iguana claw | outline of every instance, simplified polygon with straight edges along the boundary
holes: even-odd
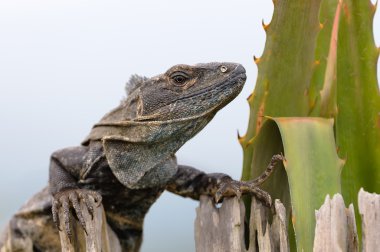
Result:
[[[219,187],[215,194],[214,199],[215,197],[215,202],[220,202],[220,200],[224,197],[232,196],[236,196],[239,198],[240,198],[242,194],[241,187],[241,182],[239,181],[232,180],[231,178],[227,177],[222,180],[222,181],[219,185]]]
[[[58,193],[54,196],[52,204],[52,210],[53,220],[58,229],[62,231],[60,226],[59,215],[59,209],[62,208],[63,210],[64,227],[64,231],[71,241],[72,236],[70,224],[70,208],[71,206],[74,210],[77,218],[80,224],[86,233],[87,235],[86,225],[85,220],[82,214],[80,203],[81,200],[86,207],[92,218],[94,213],[94,206],[96,207],[100,206],[102,199],[101,195],[94,191],[83,189],[69,189]],[[94,198],[94,204],[90,197],[90,196]]]
[[[215,194],[214,193],[215,202],[219,202],[223,197],[227,197],[236,196],[240,198],[242,194],[248,194],[255,195],[259,200],[263,201],[266,206],[271,206],[272,202],[271,196],[266,192],[258,187],[260,185],[267,180],[274,170],[275,165],[280,161],[286,160],[282,154],[278,154],[273,156],[268,166],[264,172],[260,176],[255,179],[248,181],[236,181],[229,177],[224,177],[218,185],[218,188]]]
[[[248,194],[256,196],[259,200],[263,201],[264,204],[270,207],[272,203],[271,197],[268,193],[256,186],[253,186],[249,183],[251,182],[237,181],[230,179],[231,180],[226,180],[220,183],[219,187],[214,196],[215,202],[220,202],[222,198],[235,196],[239,198],[244,194]]]

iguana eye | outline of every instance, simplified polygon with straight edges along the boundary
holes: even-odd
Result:
[[[182,72],[176,72],[172,74],[171,74],[170,78],[172,79],[175,85],[179,86],[183,86],[190,77],[186,74]]]

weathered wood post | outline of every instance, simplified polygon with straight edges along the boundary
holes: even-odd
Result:
[[[245,239],[245,208],[243,202],[237,198],[226,198],[220,207],[215,206],[212,197],[202,196],[199,205],[195,222],[195,240],[197,252],[255,252],[262,251],[269,252],[274,251],[289,252],[289,244],[285,208],[279,200],[274,201],[273,211],[252,197],[251,211],[249,223],[249,244],[246,248]],[[316,210],[316,223],[313,252],[335,251],[341,251],[354,252],[359,251],[359,242],[357,232],[353,204],[346,208],[341,194],[336,194],[331,199],[327,195],[324,203],[319,210]],[[87,235],[77,221],[73,217],[71,224],[73,232],[73,238],[71,242],[64,232],[60,232],[62,251],[67,252],[87,251],[102,252],[117,252],[121,251],[120,243],[116,235],[107,224],[104,211],[102,206],[95,209],[93,219],[85,206],[81,205],[83,215],[86,222]],[[362,252],[380,251],[380,195],[368,193],[361,189],[358,198],[362,224]],[[63,219],[61,210],[60,214],[61,226]]]
[[[86,223],[87,235],[83,229],[73,216],[71,216],[72,237],[71,241],[64,231],[59,231],[61,242],[62,252],[80,252],[84,251],[93,252],[121,252],[121,249],[119,241],[116,235],[113,231],[108,225],[106,221],[104,210],[102,205],[94,209],[94,213],[93,218],[91,216],[83,202],[81,202],[82,213]],[[59,213],[60,221],[60,225],[64,226],[63,210],[61,208]]]
[[[287,252],[289,249],[285,209],[283,205],[276,199],[274,206],[275,212],[272,223],[273,224],[269,224],[269,219],[270,209],[264,206],[254,198],[252,198],[251,215],[249,226],[250,231],[249,236],[249,247],[246,248],[244,237],[245,227],[244,229],[245,208],[243,202],[235,197],[233,198],[226,198],[219,209],[214,204],[212,198],[203,195],[200,200],[200,205],[197,209],[197,216],[195,222],[195,239],[197,252],[213,252],[236,251],[240,252],[273,251],[278,251]]]
[[[226,198],[220,208],[215,206],[211,197],[202,196],[199,205],[195,222],[195,240],[197,252],[219,252],[232,251],[236,252],[277,251],[289,251],[289,246],[285,208],[280,201],[275,200],[273,212],[254,198],[252,200],[249,228],[249,245],[247,249],[244,240],[244,229],[245,208],[241,200],[234,198]],[[327,195],[324,203],[319,210],[316,210],[316,222],[313,252],[330,252],[341,251],[354,252],[359,251],[359,242],[353,205],[351,203],[347,209],[340,193],[331,198]],[[366,252],[380,251],[380,195],[367,193],[362,188],[359,192],[358,203],[362,228],[361,251]],[[268,221],[272,215],[272,224]]]
[[[380,195],[373,193],[369,193],[360,188],[359,194],[358,201],[359,212],[361,216],[362,226],[362,250],[366,252],[375,251],[380,251]]]
[[[313,252],[339,251],[357,252],[359,248],[358,238],[355,220],[354,208],[351,203],[347,209],[345,206],[342,195],[336,193],[331,200],[329,195],[327,195],[324,203],[319,210],[316,210],[316,222],[314,242]]]

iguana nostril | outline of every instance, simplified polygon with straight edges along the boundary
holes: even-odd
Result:
[[[228,68],[226,66],[222,65],[220,68],[220,71],[223,73],[227,72]]]

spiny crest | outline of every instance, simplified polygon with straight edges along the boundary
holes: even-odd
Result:
[[[131,94],[131,93],[142,85],[148,78],[144,76],[136,75],[138,74],[133,74],[130,78],[128,82],[126,84],[125,88],[127,95]]]

